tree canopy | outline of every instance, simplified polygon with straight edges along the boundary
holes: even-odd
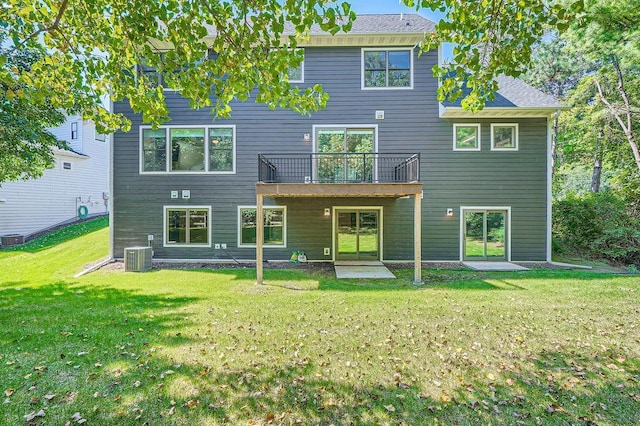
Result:
[[[164,92],[153,73],[135,73],[136,67],[141,65],[165,76],[167,86],[177,90],[196,108],[211,108],[213,116],[230,116],[232,100],[253,100],[273,108],[288,108],[304,114],[325,107],[328,97],[319,84],[303,88],[288,83],[287,73],[289,67],[298,65],[303,59],[297,48],[308,36],[310,28],[315,25],[332,34],[350,29],[355,15],[347,1],[315,0],[135,0],[6,0],[0,10],[0,29],[11,42],[0,53],[0,83],[34,88],[13,93],[27,102],[45,103],[61,111],[76,109],[95,121],[99,131],[127,130],[130,124],[124,117],[108,113],[98,101],[107,94],[115,101],[128,100],[133,110],[142,115],[145,122],[159,124],[169,119]],[[445,41],[457,43],[452,63],[435,69],[435,74],[444,79],[439,91],[439,99],[461,97],[465,84],[470,90],[461,103],[466,109],[479,110],[498,88],[494,78],[501,74],[516,76],[526,69],[531,57],[531,46],[549,26],[562,30],[568,26],[574,14],[582,9],[582,1],[573,0],[568,7],[543,0],[525,1],[515,0],[464,2],[453,0],[401,0],[404,4],[417,10],[426,8],[445,12],[445,19],[438,23],[436,34],[427,34],[421,48],[428,50]],[[35,49],[46,53],[17,74],[8,64],[8,57],[23,49]],[[26,139],[33,144],[39,144],[36,139]]]

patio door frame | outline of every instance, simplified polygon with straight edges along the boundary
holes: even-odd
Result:
[[[337,259],[338,253],[337,254],[338,244],[337,236],[338,230],[338,213],[343,212],[361,212],[359,211],[368,212],[375,211],[378,215],[377,223],[378,251],[377,259],[363,259],[366,260],[374,260],[383,261],[383,206],[332,206],[332,260],[334,263]]]
[[[504,261],[511,262],[511,234],[511,206],[460,206],[460,237],[459,241],[460,247],[460,260],[461,262],[472,259],[465,259],[465,231],[466,227],[465,220],[465,212],[484,212],[485,215],[492,212],[505,212],[505,256]],[[485,258],[479,258],[478,261],[489,261],[492,259],[487,259],[485,255]],[[503,259],[494,259],[497,261],[501,261]],[[484,238],[486,239],[486,234]]]

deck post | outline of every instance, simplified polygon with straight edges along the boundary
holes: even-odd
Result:
[[[414,285],[422,284],[421,269],[421,230],[422,226],[421,221],[421,208],[422,192],[414,194]]]
[[[256,213],[256,264],[257,284],[262,285],[263,283],[263,252],[264,230],[263,207],[263,194],[257,194]]]

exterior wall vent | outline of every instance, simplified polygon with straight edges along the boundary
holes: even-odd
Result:
[[[152,268],[152,247],[141,247],[135,247],[125,248],[124,252],[125,262],[125,272],[143,272]]]

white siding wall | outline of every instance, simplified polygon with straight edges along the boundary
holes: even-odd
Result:
[[[83,157],[70,153],[60,152],[56,154],[56,166],[52,169],[47,170],[42,178],[27,181],[4,182],[0,188],[0,235],[18,233],[16,234],[28,235],[76,217],[78,205],[85,205],[91,214],[107,213],[107,203],[102,196],[109,192],[109,147],[108,136],[105,142],[95,141],[95,128],[92,122],[83,122],[80,117],[75,116],[68,119],[66,123],[51,131],[54,135],[69,142],[73,150],[88,157]],[[71,141],[71,124],[75,120],[78,124],[78,139]],[[71,169],[66,171],[63,167],[63,162],[71,162]]]

